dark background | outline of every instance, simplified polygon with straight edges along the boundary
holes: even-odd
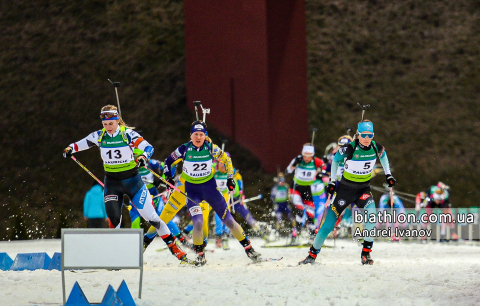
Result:
[[[63,159],[62,150],[69,144],[100,128],[99,111],[104,104],[116,104],[114,88],[107,80],[120,81],[122,86],[119,90],[122,113],[126,122],[136,127],[155,148],[154,158],[163,159],[178,145],[188,140],[188,128],[195,116],[186,106],[183,1],[83,1],[79,3],[68,1],[18,1],[0,2],[0,127],[2,131],[0,204],[0,240],[59,237],[59,228],[67,226],[85,227],[82,215],[83,197],[92,184],[91,178],[72,161]],[[326,145],[344,133],[344,125],[355,126],[362,116],[356,102],[373,105],[366,116],[375,123],[375,139],[385,146],[401,191],[415,193],[441,180],[451,186],[452,202],[457,207],[478,206],[479,197],[477,171],[478,112],[480,41],[480,1],[329,1],[306,1],[309,105],[309,124],[319,128],[316,144],[320,157]],[[247,197],[267,192],[272,184],[273,174],[266,174],[258,160],[241,147],[229,142],[227,148],[244,177]],[[75,156],[101,179],[103,172],[97,148]],[[385,179],[377,176],[371,183],[380,186]],[[219,144],[219,134],[212,128],[212,138]],[[252,205],[253,212],[259,219],[261,210]],[[271,206],[265,202],[263,209]]]

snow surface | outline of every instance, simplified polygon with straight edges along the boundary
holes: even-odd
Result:
[[[321,263],[313,266],[297,266],[298,262],[306,257],[308,248],[261,248],[264,243],[261,239],[252,239],[253,246],[265,257],[283,257],[282,261],[248,265],[250,261],[236,240],[230,239],[230,250],[215,249],[214,253],[207,252],[207,265],[200,268],[179,266],[178,261],[167,251],[155,251],[165,246],[160,239],[156,239],[144,254],[144,273],[142,299],[138,299],[139,270],[106,271],[80,270],[75,273],[66,270],[67,298],[75,281],[79,283],[90,303],[100,303],[109,283],[116,289],[124,278],[138,306],[174,305],[377,305],[480,305],[480,247],[458,243],[441,243],[432,242],[425,244],[403,242],[399,243],[375,242],[372,255],[376,263],[372,266],[361,266],[360,261],[361,246],[351,240],[337,240],[336,248],[325,248],[320,252]],[[0,271],[0,305],[62,305],[61,271],[36,270],[32,271]],[[62,248],[60,240],[35,240],[37,241],[0,242],[0,252],[7,252],[13,260],[17,253],[46,252],[51,256]],[[214,249],[214,244],[212,240],[207,248]],[[190,250],[189,257],[193,259],[195,255]],[[326,245],[333,245],[333,241],[327,240]]]

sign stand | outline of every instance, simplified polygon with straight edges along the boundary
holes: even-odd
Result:
[[[141,298],[143,274],[143,229],[61,229],[62,253],[61,262],[63,304],[66,304],[65,279],[65,270],[76,269],[140,269],[139,293],[138,297]]]

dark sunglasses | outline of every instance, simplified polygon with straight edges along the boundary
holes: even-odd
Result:
[[[361,133],[359,134],[361,138],[368,138],[372,139],[374,136],[374,134],[366,133]]]

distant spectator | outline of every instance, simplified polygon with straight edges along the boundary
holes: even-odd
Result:
[[[93,186],[86,194],[84,201],[84,206],[83,213],[84,217],[87,221],[88,228],[103,228],[107,217],[104,201],[104,195],[103,188],[99,184],[95,182]]]

